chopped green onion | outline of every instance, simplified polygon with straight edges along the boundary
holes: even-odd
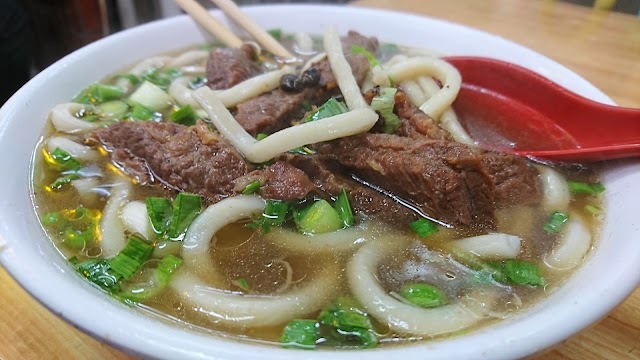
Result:
[[[132,108],[132,109],[129,116],[135,120],[140,120],[144,121],[153,119],[156,117],[156,113],[142,105],[138,104],[135,104]]]
[[[319,234],[336,231],[343,227],[343,221],[340,217],[340,215],[326,200],[322,199],[317,201],[294,216],[294,219],[298,229],[301,233],[309,235],[315,234]]]
[[[369,63],[371,69],[377,66],[380,66],[380,61],[376,58],[374,54],[362,47],[354,44],[351,48],[352,53],[356,54],[360,54],[366,57]]]
[[[272,36],[275,40],[280,41],[282,40],[282,29],[278,28],[273,28],[275,29],[271,29],[267,30],[267,33]]]
[[[244,278],[240,278],[238,279],[233,281],[232,283],[236,286],[245,291],[249,291],[250,289],[250,288],[246,279]]]
[[[148,197],[145,201],[148,215],[154,232],[158,235],[165,233],[171,221],[173,211],[171,202],[169,199],[157,197]]]
[[[404,284],[400,289],[398,294],[408,302],[417,306],[425,308],[433,308],[442,306],[447,304],[447,297],[443,292],[433,285],[421,283],[412,283],[408,284]]]
[[[98,239],[99,227],[100,211],[96,210],[86,209],[82,207],[71,209],[65,209],[57,212],[53,212],[45,214],[42,219],[42,224],[58,234],[62,238],[62,242],[71,249],[79,250],[92,243]]]
[[[109,260],[105,259],[89,259],[76,264],[74,266],[77,272],[84,276],[89,281],[97,285],[101,288],[110,292],[119,290],[119,283],[120,277],[116,274],[110,271],[111,266]]]
[[[373,329],[373,325],[367,313],[359,308],[358,304],[352,300],[347,298],[339,298],[332,304],[321,312],[318,318],[321,333],[325,329],[327,340],[339,346],[350,346],[366,348],[372,348],[376,346],[378,342],[377,337]]]
[[[145,81],[129,96],[128,102],[132,105],[141,105],[152,111],[161,111],[169,106],[173,100],[164,90],[151,82]]]
[[[334,205],[335,208],[343,222],[344,227],[348,227],[354,225],[354,218],[352,209],[345,189],[343,188],[340,193]]]
[[[305,320],[293,319],[285,327],[282,333],[280,341],[286,347],[295,348],[312,349],[316,347],[316,343],[318,339],[318,323],[314,320]]]
[[[495,268],[473,253],[456,248],[449,249],[451,257],[459,263],[471,269],[479,272],[479,274],[490,276],[494,281],[505,284],[508,283],[508,278],[503,272]]]
[[[318,153],[314,150],[307,146],[302,146],[290,150],[287,152],[292,153],[306,156],[308,155],[312,155]]]
[[[184,125],[190,126],[191,125],[195,125],[197,119],[197,115],[193,110],[190,105],[186,105],[170,114],[170,118],[172,122],[177,123]]]
[[[395,133],[400,126],[401,122],[397,115],[393,111],[395,103],[395,95],[398,89],[394,88],[381,88],[378,96],[373,97],[370,108],[380,113],[384,120],[383,132],[391,134]]]
[[[193,221],[202,210],[202,199],[200,195],[187,193],[179,193],[174,201],[172,218],[167,233],[170,240],[182,240],[188,228]]]
[[[249,184],[243,189],[242,194],[247,195],[255,193],[260,189],[261,185],[261,184],[260,180],[255,180]]]
[[[285,222],[287,213],[289,209],[289,205],[287,202],[276,200],[267,200],[265,208],[262,213],[261,217],[246,225],[247,227],[255,229],[256,228],[261,227],[264,233],[269,233],[271,226],[281,226]]]
[[[409,224],[410,228],[419,236],[424,238],[434,234],[438,232],[438,228],[436,224],[429,220],[424,218],[421,218]]]
[[[70,172],[62,175],[54,180],[54,182],[49,185],[48,188],[54,191],[58,191],[62,190],[69,184],[74,180],[78,179],[80,177],[79,176],[77,172]]]
[[[546,232],[551,233],[559,233],[565,226],[569,219],[569,215],[566,213],[557,211],[552,214],[549,219],[547,223],[543,227]]]
[[[74,102],[86,104],[97,104],[105,102],[111,100],[115,100],[121,98],[124,94],[124,90],[117,86],[107,85],[99,83],[95,83],[85,89],[73,99]]]
[[[72,156],[66,151],[61,148],[56,147],[53,152],[45,154],[45,161],[50,165],[60,171],[78,170],[83,166],[80,162]]]
[[[142,302],[150,299],[158,295],[163,290],[166,288],[174,274],[183,264],[183,260],[173,255],[169,254],[162,258],[155,269],[149,272],[149,278],[142,282],[131,284],[124,284],[117,296],[123,299],[134,302]]]
[[[129,107],[127,103],[123,101],[119,100],[112,100],[101,104],[96,106],[96,111],[99,118],[109,120],[118,120],[125,116]]]
[[[305,99],[305,100],[302,101],[301,105],[304,111],[307,112],[311,110],[312,108],[311,102],[310,101]]]
[[[131,278],[140,267],[149,257],[153,250],[153,246],[134,236],[131,236],[124,248],[110,261],[110,268],[113,273],[126,280]]]
[[[189,83],[189,88],[193,90],[195,90],[201,87],[206,85],[207,81],[207,77],[203,76],[199,76]]]
[[[590,183],[568,180],[568,184],[570,192],[575,193],[581,193],[585,194],[594,195],[601,193],[605,191],[605,187],[599,182],[594,183]]]
[[[264,139],[268,137],[268,135],[264,133],[258,133],[256,136],[256,140],[258,140],[259,141]]]
[[[171,84],[172,80],[182,75],[181,69],[173,68],[167,69],[155,69],[147,71],[143,74],[142,79],[150,82],[158,86],[164,90],[168,89],[169,85]]]
[[[591,204],[588,204],[584,207],[586,211],[592,215],[597,216],[602,214],[602,210],[600,208],[596,206]]]
[[[339,101],[334,98],[331,98],[303,120],[303,123],[314,121],[326,118],[344,113],[350,111],[344,103]]]
[[[510,259],[499,262],[489,262],[490,265],[505,275],[508,283],[519,285],[528,285],[536,287],[541,287],[545,285],[545,280],[536,264],[527,261],[514,259]]]
[[[119,74],[115,76],[115,79],[125,79],[129,81],[131,85],[136,86],[140,84],[142,82],[141,81],[136,75],[132,74]]]

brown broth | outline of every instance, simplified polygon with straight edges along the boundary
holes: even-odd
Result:
[[[224,281],[212,285],[224,289],[247,294],[266,294],[285,293],[286,261],[293,270],[291,287],[304,286],[323,265],[330,262],[338,264],[340,271],[334,285],[337,294],[349,296],[350,292],[345,273],[345,267],[353,252],[321,255],[297,253],[266,242],[259,233],[254,233],[239,223],[226,227],[217,233],[217,245],[211,248],[210,255],[216,270]],[[473,232],[442,228],[435,236],[420,240],[416,236],[412,246],[416,251],[402,251],[381,261],[378,270],[378,278],[386,291],[396,291],[404,282],[438,282],[452,299],[462,296],[467,292],[466,288],[473,279],[474,272],[461,266],[444,253],[434,253],[443,263],[443,273],[430,274],[421,253],[446,249],[447,241],[475,234]],[[254,341],[264,341],[278,344],[284,325],[253,328],[236,327],[220,323],[185,304],[178,293],[168,289],[157,297],[139,306],[140,310],[174,323],[179,323],[221,336]],[[113,177],[118,171],[109,162],[107,156],[103,156],[94,166],[101,176],[97,199],[93,204],[83,204],[74,189],[57,192],[45,189],[59,174],[46,165],[39,149],[34,160],[33,173],[35,209],[41,217],[50,212],[84,206],[100,209],[105,205]],[[555,237],[541,230],[549,215],[534,207],[514,207],[498,211],[498,230],[520,236],[523,240],[520,258],[540,264],[543,256],[552,248]],[[570,277],[573,271],[553,271],[545,268],[544,275],[548,286],[539,289],[523,286],[505,287],[501,303],[493,311],[505,316],[520,311],[538,302]],[[590,204],[602,208],[600,198],[593,196],[573,196],[569,209],[578,213],[588,220],[593,239],[597,238],[601,219],[585,211],[585,205]],[[420,336],[394,333],[383,324],[374,321],[377,331],[382,334],[381,343],[398,344],[423,340]],[[169,193],[160,187],[135,185],[135,190],[129,200],[143,200],[150,196],[167,197]],[[82,260],[94,255],[91,248],[77,252],[67,248],[55,234],[49,234],[53,244],[65,258],[76,256]],[[594,181],[598,178],[581,167],[577,169],[558,167],[568,179]],[[493,323],[498,320],[489,318],[482,323],[460,332],[464,333]],[[196,269],[196,273],[204,280],[213,281],[213,277]],[[238,279],[245,279],[250,289],[238,287]],[[56,134],[50,126],[45,131],[44,138]],[[407,236],[412,236],[407,230],[395,229]],[[81,136],[69,136],[74,140],[82,142]],[[313,319],[318,313],[312,313],[308,318]]]

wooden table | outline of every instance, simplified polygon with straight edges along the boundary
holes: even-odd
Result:
[[[600,88],[620,105],[640,108],[640,17],[597,11],[551,0],[538,1],[532,0],[360,0],[352,5],[384,8],[432,16],[464,24],[498,34],[527,46],[550,57],[567,66]],[[28,296],[4,271],[0,268],[0,360],[29,359],[130,359],[130,357],[83,334],[54,316]],[[623,359],[640,359],[640,289],[598,324],[536,359],[574,359],[578,360]]]

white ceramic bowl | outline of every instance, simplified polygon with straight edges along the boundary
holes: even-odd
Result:
[[[203,34],[189,18],[183,16],[152,23],[113,35],[71,54],[40,73],[12,97],[0,110],[0,167],[4,174],[0,179],[0,260],[13,277],[29,292],[54,313],[101,340],[144,357],[192,359],[216,358],[221,359],[335,359],[359,357],[364,353],[327,351],[296,351],[255,344],[242,343],[180,329],[145,316],[109,298],[75,274],[48,241],[35,216],[30,195],[30,162],[49,110],[56,104],[68,101],[79,90],[128,64],[145,57],[203,42]],[[367,351],[366,357],[371,360],[395,358],[466,359],[505,359],[518,358],[537,352],[563,340],[604,316],[634,290],[640,278],[640,202],[640,164],[636,161],[610,163],[604,175],[607,212],[602,234],[591,256],[566,285],[538,305],[508,320],[469,334],[441,341]],[[585,96],[602,102],[611,103],[610,99],[586,81],[562,66],[539,54],[498,37],[447,22],[405,14],[355,8],[326,6],[267,6],[247,8],[247,12],[266,28],[280,27],[287,31],[299,30],[320,34],[326,25],[337,25],[340,31],[355,29],[367,35],[376,35],[383,41],[426,47],[445,53],[490,56],[515,62],[532,69]]]

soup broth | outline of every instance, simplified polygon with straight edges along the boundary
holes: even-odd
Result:
[[[33,164],[34,199],[37,212],[53,244],[76,270],[108,295],[155,316],[222,336],[296,348],[330,347],[357,348],[425,341],[465,333],[501,320],[532,306],[563,284],[579,264],[597,239],[602,207],[599,195],[603,190],[593,169],[573,164],[536,164],[526,159],[527,170],[535,167],[540,190],[534,202],[490,200],[496,204],[494,219],[484,224],[476,213],[467,224],[454,223],[463,215],[441,215],[436,207],[396,192],[370,175],[390,176],[385,164],[372,159],[365,168],[357,168],[342,157],[332,158],[327,168],[339,168],[349,188],[341,193],[318,181],[320,173],[298,165],[318,189],[297,200],[272,199],[262,194],[272,183],[262,177],[278,160],[257,163],[251,159],[231,195],[213,197],[181,178],[182,184],[163,177],[150,158],[144,162],[151,177],[144,179],[129,159],[136,159],[135,149],[122,150],[91,134],[121,123],[171,123],[201,136],[202,145],[235,143],[224,135],[193,93],[213,80],[205,66],[216,58],[200,47],[148,59],[100,82],[121,89],[111,96],[108,89],[85,91],[72,102],[78,106],[66,114],[86,125],[71,129],[56,120],[54,110]],[[447,79],[430,80],[429,73],[394,84],[374,80],[397,63],[426,56],[421,50],[376,44],[378,65],[372,65],[361,85],[363,92],[375,88],[373,99],[381,95],[381,88],[398,88],[416,103],[430,97],[420,86],[429,80],[446,88]],[[318,66],[321,41],[316,39],[312,48],[300,49],[297,36],[282,38],[301,60],[292,65],[295,82],[302,80],[304,63],[316,57],[309,67]],[[294,166],[301,163],[300,157],[319,159],[327,155],[324,140],[293,149]],[[262,74],[277,71],[284,65],[263,51],[252,60]],[[149,83],[170,101],[154,109],[138,90]],[[401,137],[402,127],[390,132],[382,129],[391,121],[385,118],[372,127],[370,133],[387,132],[378,138]],[[323,104],[304,104],[305,116],[293,118],[288,125],[299,126]],[[125,251],[133,237],[149,250],[144,256]],[[127,252],[132,274],[122,274],[115,265]],[[473,173],[460,164],[446,168],[468,180]],[[228,204],[231,198],[239,202],[207,218],[209,211],[218,204]],[[381,212],[359,208],[379,198],[384,205]],[[115,252],[104,245],[113,235],[123,240]],[[176,115],[190,104],[193,120],[183,121]],[[326,230],[327,216],[339,219],[339,227]],[[224,217],[212,236],[207,238],[207,226]],[[366,45],[354,45],[352,57],[360,56]],[[472,154],[485,154],[471,146],[456,144]],[[405,212],[412,214],[414,221],[396,221]],[[454,115],[447,105],[437,120]],[[283,76],[271,91],[283,91]],[[338,92],[328,98],[340,101],[347,96]],[[465,138],[446,134],[446,143]],[[242,105],[228,106],[237,117]],[[194,197],[201,207],[189,212]],[[159,135],[152,135],[154,141],[169,141]],[[469,196],[477,196],[467,181]],[[355,213],[351,224],[345,212]],[[251,204],[259,204],[259,211],[251,210]],[[347,209],[340,205],[347,198]]]

